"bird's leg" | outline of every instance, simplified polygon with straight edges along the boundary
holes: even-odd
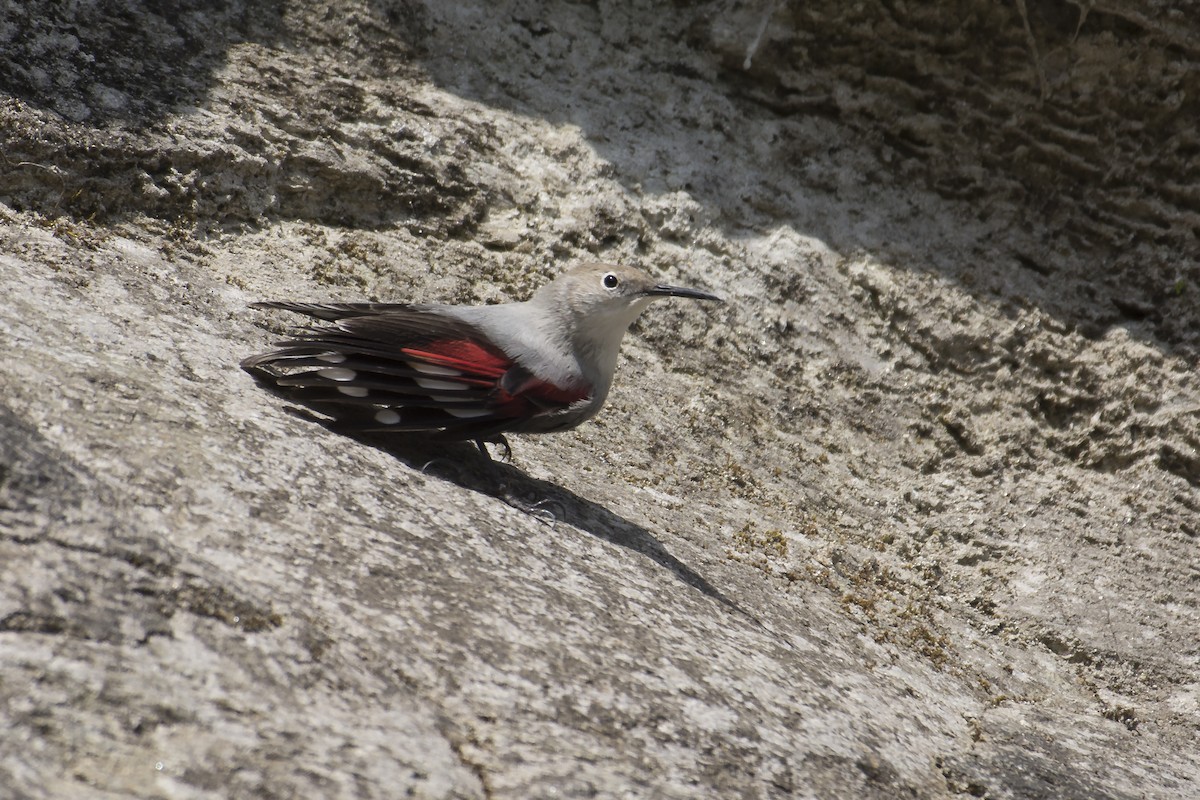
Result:
[[[505,451],[504,460],[511,460],[511,449],[506,440],[501,434],[487,438],[478,438],[473,441],[483,456],[487,473],[495,482],[498,496],[507,496],[508,482],[500,466],[492,456],[487,446],[489,442],[502,444]]]
[[[512,449],[504,434],[494,434],[486,438],[481,438],[475,439],[475,444],[488,460],[492,460],[491,455],[486,446],[489,443],[500,445],[503,449],[502,461],[511,463],[512,459]]]

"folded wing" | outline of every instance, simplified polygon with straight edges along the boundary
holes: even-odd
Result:
[[[297,312],[325,323],[303,328],[292,338],[276,343],[277,349],[244,360],[241,366],[277,393],[329,416],[337,429],[350,433],[413,431],[435,431],[448,438],[479,438],[521,428],[533,418],[558,413],[591,395],[585,387],[558,387],[531,374],[471,325],[420,306],[385,304],[334,304],[260,303],[255,306]]]

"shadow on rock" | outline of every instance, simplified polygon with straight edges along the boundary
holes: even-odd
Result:
[[[394,437],[357,435],[348,437],[382,451],[424,474],[444,480],[466,489],[499,499],[522,511],[555,524],[564,523],[644,556],[670,572],[675,578],[752,623],[791,650],[791,645],[690,567],[671,554],[650,531],[596,503],[586,499],[557,484],[532,477],[510,464],[494,460],[471,443],[442,441],[417,435]],[[321,425],[340,435],[348,435],[306,409],[290,406],[288,412]]]
[[[671,572],[679,580],[711,598],[740,611],[733,603],[703,577],[668,552],[648,530],[557,484],[532,477],[508,463],[494,460],[480,452],[473,444],[460,442],[450,443],[431,441],[389,441],[381,437],[373,439],[363,437],[361,441],[385,452],[411,467],[464,488],[502,500],[520,510],[547,521],[570,525],[604,540],[644,555]]]
[[[34,0],[8,6],[8,24],[0,27],[0,89],[73,122],[102,125],[114,120],[137,126],[149,125],[180,105],[198,104],[210,87],[229,47],[238,42],[271,37],[281,18],[283,4],[277,0],[248,4],[231,0],[179,0],[173,3],[131,0],[111,3],[62,3],[49,0]]]

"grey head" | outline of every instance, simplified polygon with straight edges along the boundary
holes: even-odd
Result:
[[[653,300],[666,297],[679,297],[718,302],[723,302],[718,296],[697,289],[668,285],[657,280],[645,271],[633,267],[601,263],[586,263],[568,270],[537,291],[531,302],[546,307],[565,309],[573,319],[575,330],[587,331],[599,338],[620,337]]]
[[[538,316],[555,320],[554,330],[563,333],[562,346],[572,354],[572,361],[584,380],[595,389],[595,405],[602,403],[610,385],[624,334],[641,313],[657,298],[676,297],[721,302],[721,298],[701,290],[664,284],[643,271],[633,267],[601,263],[586,263],[570,269],[539,289],[527,304],[543,312]]]

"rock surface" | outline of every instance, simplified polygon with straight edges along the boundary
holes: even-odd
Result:
[[[1197,15],[1154,4],[934,4],[434,2],[160,3],[34,0],[0,6],[0,715],[0,785],[10,798],[431,797],[1183,798],[1200,796],[1200,382],[1200,149]],[[524,514],[495,496],[468,447],[453,468],[406,444],[352,442],[291,414],[236,367],[288,324],[246,306],[255,299],[518,300],[567,263],[595,256],[637,264],[729,297],[724,308],[658,303],[628,338],[610,407],[576,433],[518,439],[510,484],[555,517]]]

